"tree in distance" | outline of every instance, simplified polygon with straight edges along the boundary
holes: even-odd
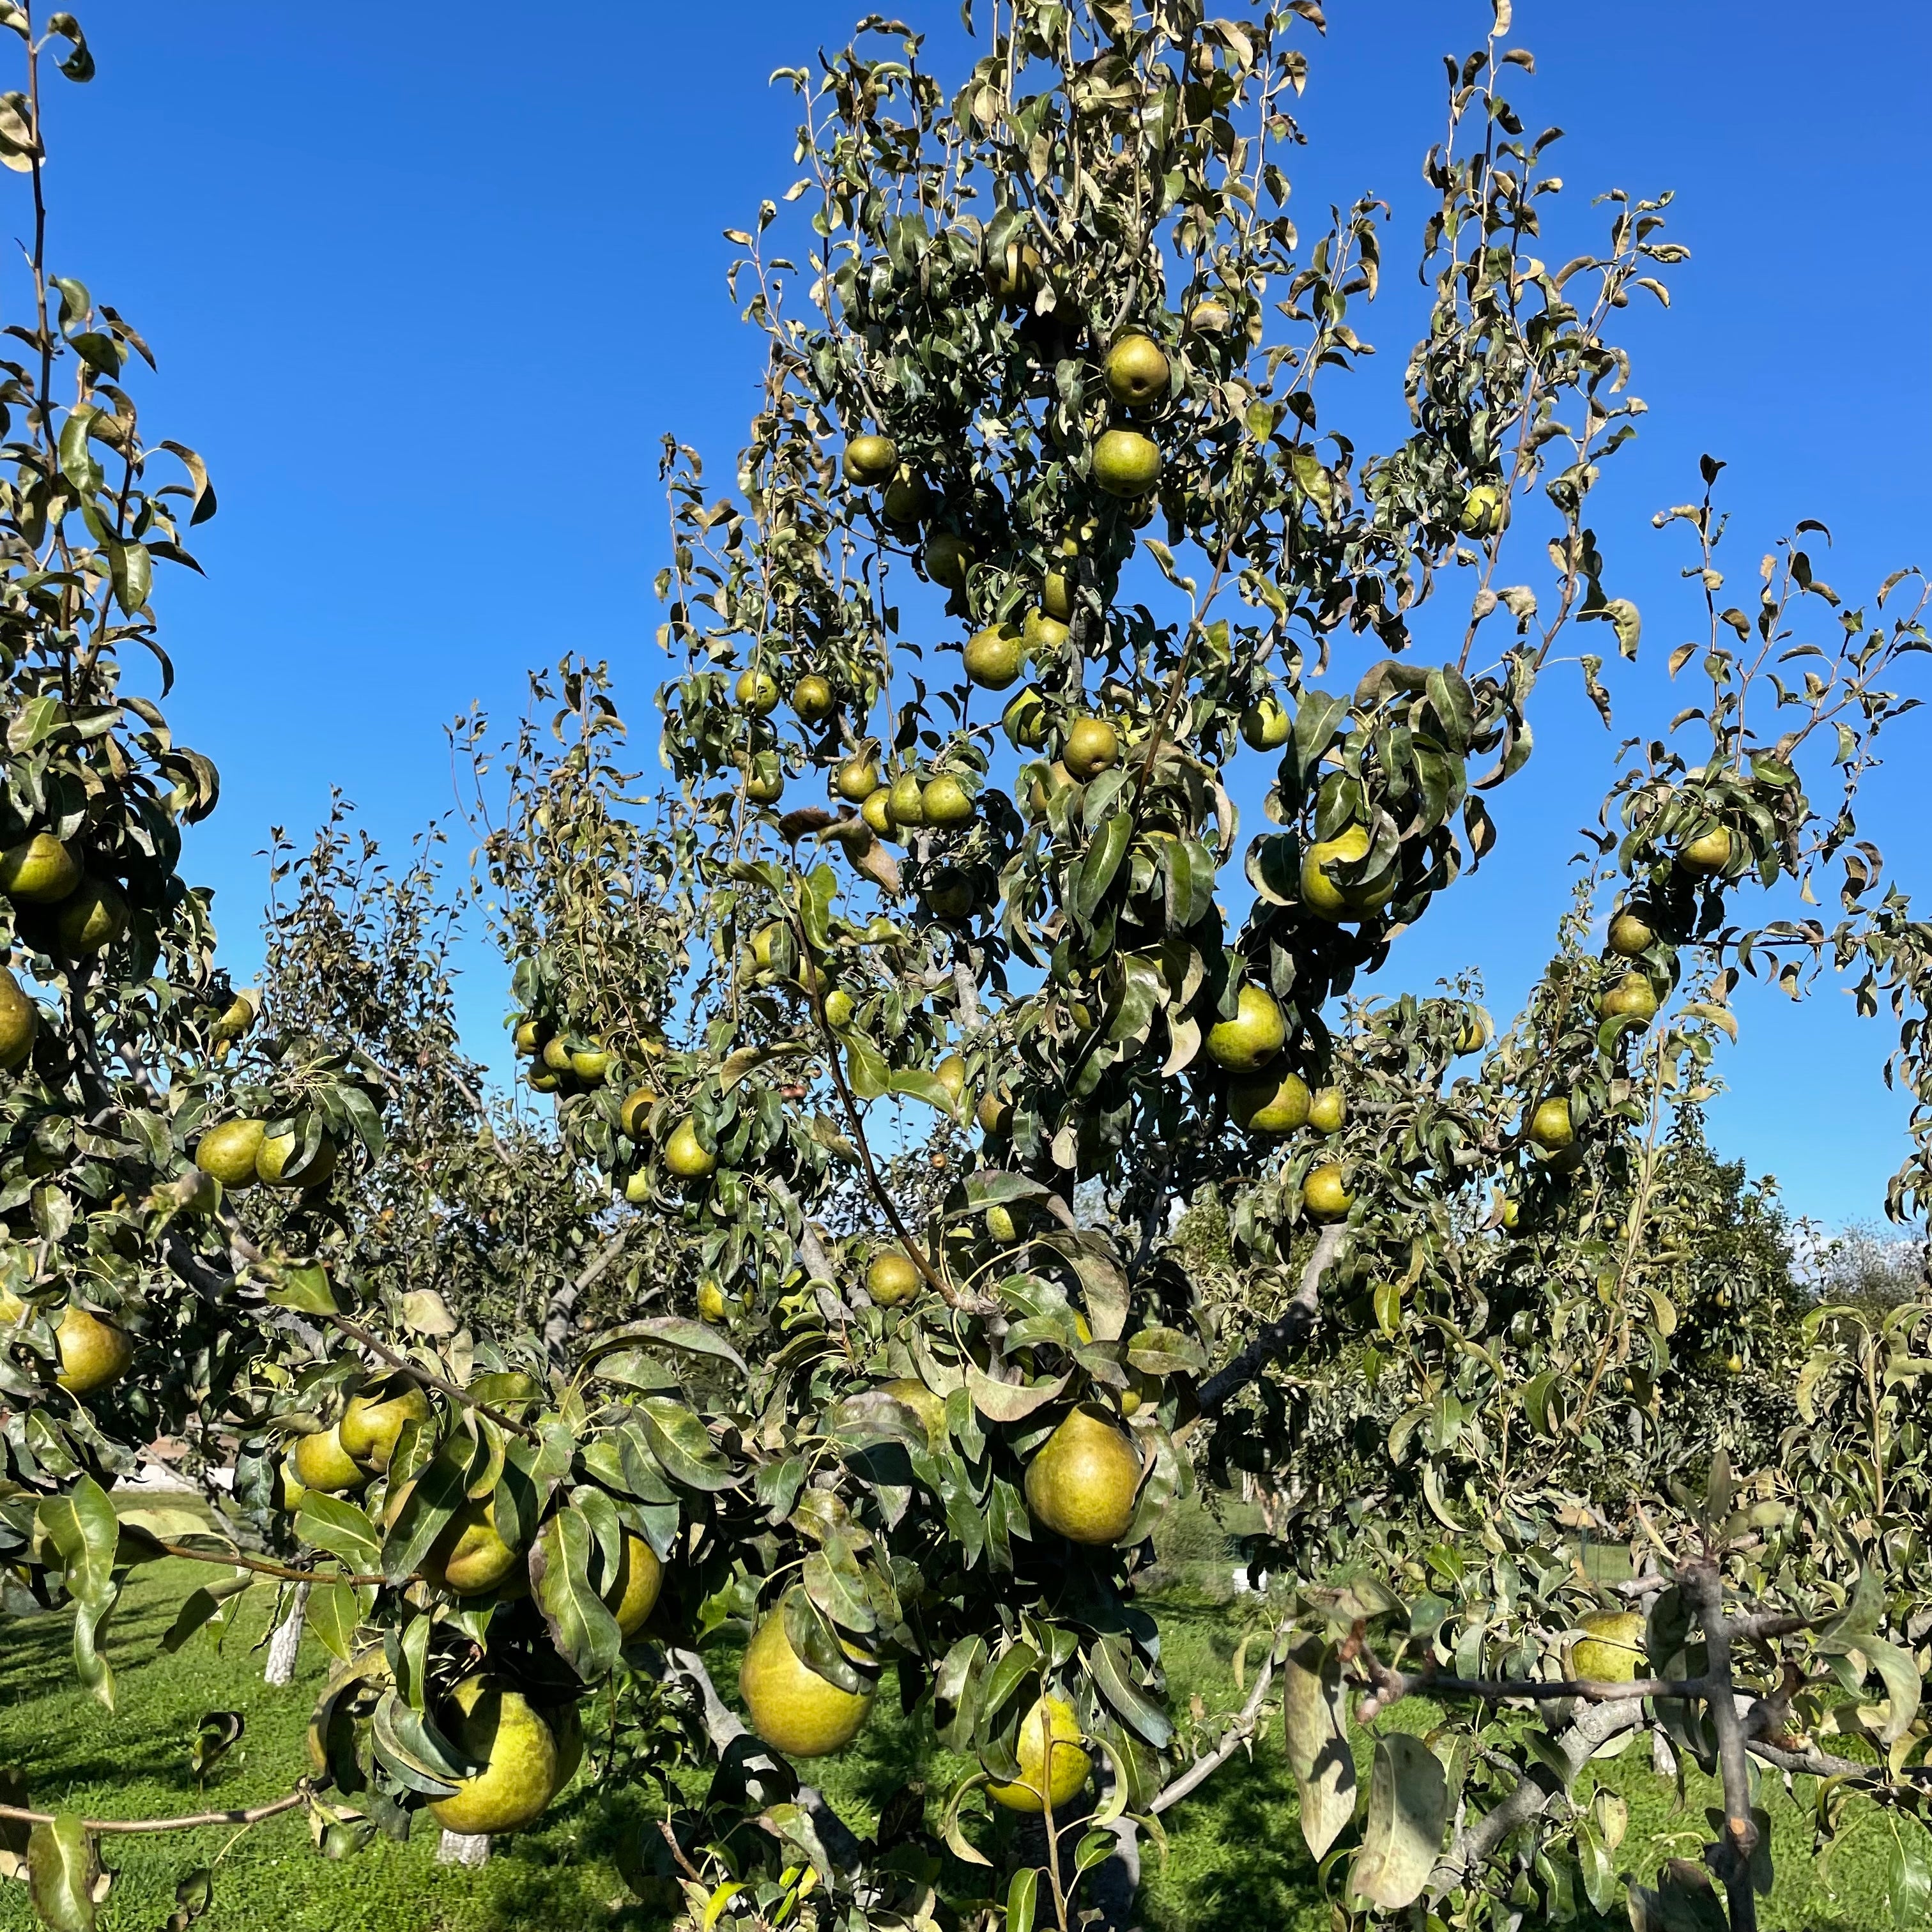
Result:
[[[481,1673],[463,1679],[452,1692],[444,1720],[445,1732],[467,1759],[484,1767],[474,1775],[459,1780],[454,1795],[431,1801],[428,1809],[446,1831],[468,1834],[496,1834],[520,1830],[535,1822],[548,1808],[563,1781],[556,1737],[543,1718],[522,1694]]]
[[[1142,1471],[1142,1460],[1129,1437],[1112,1422],[1082,1406],[1069,1412],[1028,1463],[1024,1483],[1028,1508],[1038,1522],[1071,1541],[1095,1546],[1117,1544],[1132,1522]]]
[[[754,1730],[764,1743],[794,1756],[818,1757],[842,1750],[855,1737],[869,1714],[875,1693],[870,1688],[858,1692],[847,1691],[811,1669],[794,1653],[786,1628],[784,1602],[782,1599],[760,1624],[744,1652],[738,1685]],[[842,1647],[855,1663],[867,1660],[856,1647],[842,1639]]]
[[[1072,1706],[1060,1698],[1044,1694],[1036,1700],[1022,1722],[1015,1750],[1021,1768],[1018,1778],[1010,1782],[989,1779],[986,1790],[994,1802],[1007,1810],[1025,1814],[1039,1814],[1050,1807],[1057,1814],[1070,1804],[1088,1784],[1092,1769],[1090,1755],[1084,1748],[1084,1737]]]

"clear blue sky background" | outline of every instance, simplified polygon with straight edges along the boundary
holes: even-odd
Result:
[[[612,659],[642,736],[658,673],[650,580],[664,549],[656,445],[669,428],[728,478],[760,365],[757,339],[733,326],[721,235],[790,181],[791,104],[768,73],[844,40],[856,0],[748,0],[718,10],[644,0],[577,0],[566,30],[510,0],[423,0],[379,26],[370,10],[212,0],[172,8],[98,0],[82,13],[101,66],[92,88],[54,93],[54,259],[145,330],[163,364],[140,387],[146,426],[204,451],[224,507],[199,538],[206,583],[170,573],[160,608],[181,677],[174,721],[224,772],[223,809],[190,844],[192,874],[210,884],[238,977],[256,960],[266,828],[306,832],[338,784],[396,842],[452,801],[442,724],[474,700],[507,719],[521,703],[524,671],[571,649]],[[1800,515],[1822,518],[1839,539],[1823,575],[1860,597],[1893,565],[1929,558],[1932,164],[1926,146],[1932,15],[1895,0],[1820,8],[1794,0],[1518,0],[1514,40],[1534,48],[1540,75],[1516,89],[1531,123],[1563,125],[1567,220],[1600,232],[1584,197],[1607,185],[1678,191],[1672,231],[1694,249],[1670,315],[1633,308],[1625,333],[1652,413],[1604,490],[1595,521],[1617,590],[1644,607],[1647,668],[1622,685],[1620,728],[1653,728],[1669,706],[1659,666],[1694,629],[1677,541],[1649,531],[1650,511],[1693,495],[1701,449],[1728,459],[1733,579]],[[1370,188],[1393,202],[1388,294],[1361,331],[1384,352],[1361,385],[1362,421],[1387,442],[1414,320],[1420,157],[1442,123],[1442,52],[1475,46],[1489,19],[1483,0],[1333,0],[1328,40],[1315,44],[1294,208],[1310,234],[1329,202]],[[1748,994],[1714,1132],[1723,1148],[1780,1177],[1795,1208],[1832,1222],[1874,1214],[1901,1148],[1904,1105],[1878,1079],[1892,1033],[1828,989],[1801,1014],[1775,994]],[[1538,756],[1499,799],[1499,862],[1441,901],[1385,976],[1419,987],[1467,962],[1484,968],[1498,1010],[1509,1011],[1545,955],[1580,824],[1594,816],[1616,741],[1565,689],[1539,719]],[[1868,821],[1910,884],[1928,893],[1927,736],[1906,730],[1874,792]],[[479,951],[464,986],[466,1023],[478,1048],[500,1058],[503,978]],[[916,0],[912,11],[954,74],[960,34],[949,0]]]

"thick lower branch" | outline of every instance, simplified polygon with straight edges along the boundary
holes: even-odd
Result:
[[[1259,1331],[1240,1352],[1201,1385],[1197,1400],[1204,1416],[1215,1416],[1232,1397],[1256,1378],[1264,1367],[1291,1347],[1306,1340],[1318,1317],[1319,1292],[1323,1278],[1341,1251],[1347,1234],[1346,1223],[1336,1222],[1323,1229],[1304,1268],[1294,1296],[1283,1315]]]
[[[1258,1722],[1261,1709],[1271,1684],[1274,1670],[1272,1646],[1246,1703],[1216,1748],[1201,1757],[1166,1786],[1154,1798],[1147,1808],[1150,1813],[1160,1814],[1190,1796],[1238,1750],[1251,1743]]]

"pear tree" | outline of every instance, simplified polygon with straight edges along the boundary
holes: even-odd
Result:
[[[1687,1154],[1746,975],[1802,996],[1840,971],[1900,1029],[1892,1074],[1932,1114],[1932,948],[1853,818],[1927,644],[1924,584],[1905,574],[1849,604],[1816,574],[1815,526],[1734,570],[1707,458],[1699,493],[1641,541],[1688,542],[1696,692],[1623,748],[1574,898],[1522,1012],[1498,1025],[1472,984],[1403,988],[1402,934],[1478,864],[1508,863],[1509,782],[1531,758],[1534,714],[1566,704],[1610,716],[1644,623],[1589,519],[1602,467],[1636,431],[1621,318],[1682,260],[1664,196],[1574,212],[1511,98],[1534,66],[1502,0],[1449,67],[1448,130],[1425,155],[1426,330],[1405,367],[1407,429],[1379,455],[1361,394],[1388,212],[1372,198],[1305,236],[1286,213],[1322,10],[1305,0],[1210,17],[1192,0],[1034,0],[966,8],[970,65],[942,81],[918,32],[876,16],[837,55],[782,76],[801,114],[795,179],[734,236],[731,290],[764,344],[760,403],[728,488],[668,440],[662,790],[648,790],[608,665],[568,660],[506,748],[460,720],[478,886],[511,968],[522,1091],[564,1178],[537,1216],[489,1220],[468,1075],[433,990],[388,1006],[357,970],[243,999],[218,964],[182,833],[214,806],[214,769],[122,673],[138,644],[171,669],[152,601],[213,508],[201,461],[145,436],[124,379],[146,346],[118,313],[48,266],[38,218],[4,400],[16,470],[1,501],[7,778],[0,1569],[12,1604],[71,1609],[75,1670],[115,1696],[109,1613],[130,1570],[164,1556],[199,1568],[170,1642],[256,1586],[303,1588],[332,1671],[281,1798],[172,1820],[88,1817],[4,1793],[0,1848],[50,1926],[85,1928],[109,1883],[100,1850],[118,1832],[301,1816],[327,1856],[428,1816],[465,1834],[526,1829],[560,1796],[585,1750],[645,1797],[649,1822],[619,1858],[647,1906],[678,1925],[1005,1931],[1130,1923],[1143,1852],[1210,1780],[1238,1780],[1264,1730],[1279,1734],[1336,1924],[1756,1926],[1774,1781],[1808,1779],[1822,1832],[1876,1807],[1908,1905],[1928,1866],[1924,1310],[1816,1310],[1697,1266],[1708,1192]],[[1147,1598],[1155,1526],[1238,1472],[1292,1486],[1232,1709],[1180,1708]],[[1592,1768],[1636,1742],[1719,1781],[1702,1856],[1632,1870],[1620,1800]],[[291,930],[350,966],[426,914],[318,848]],[[882,1697],[964,1769],[842,1814],[807,1780],[879,1720]],[[0,0],[27,84],[5,98],[0,154],[42,205],[40,89],[93,57],[69,16]],[[234,1499],[206,1516],[118,1504],[108,1491],[165,1432],[232,1456]],[[464,1289],[455,1208],[484,1208],[500,1279],[573,1286],[535,1304]],[[1717,1376],[1789,1395],[1788,1436],[1695,1393]],[[1225,1265],[1204,1274],[1174,1226],[1191,1202],[1226,1228]],[[1932,1192],[1922,1132],[1892,1186],[1901,1216]]]

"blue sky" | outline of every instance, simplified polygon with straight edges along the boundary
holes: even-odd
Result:
[[[170,709],[178,733],[221,765],[224,806],[190,844],[190,873],[214,886],[226,952],[244,978],[256,958],[267,827],[306,833],[338,783],[396,843],[452,801],[443,724],[474,700],[507,721],[521,703],[524,672],[570,648],[613,661],[633,723],[648,736],[658,669],[650,579],[664,553],[656,446],[669,428],[728,476],[760,368],[758,340],[733,324],[722,236],[791,180],[791,107],[768,73],[844,39],[850,0],[746,0],[726,12],[637,0],[578,0],[563,32],[509,0],[424,0],[380,33],[366,11],[214,0],[174,10],[99,0],[83,14],[101,69],[91,89],[57,88],[52,110],[54,262],[129,315],[158,350],[163,370],[139,387],[147,428],[198,446],[220,490],[222,514],[197,535],[206,582],[170,577],[160,608],[182,682]],[[1670,314],[1633,307],[1624,328],[1651,414],[1596,500],[1612,585],[1645,610],[1646,664],[1619,687],[1619,728],[1653,728],[1670,707],[1661,661],[1694,631],[1679,540],[1651,532],[1650,512],[1694,495],[1700,451],[1726,458],[1733,579],[1799,516],[1819,517],[1838,537],[1821,574],[1859,598],[1894,564],[1929,561],[1932,166],[1923,140],[1932,16],[1896,2],[1822,10],[1792,0],[1518,1],[1513,39],[1535,50],[1540,74],[1516,90],[1529,122],[1562,125],[1568,223],[1600,232],[1586,197],[1606,186],[1678,191],[1672,232],[1692,248]],[[1294,208],[1309,234],[1329,202],[1370,189],[1392,202],[1385,296],[1361,328],[1380,347],[1352,418],[1388,440],[1415,319],[1420,158],[1442,122],[1442,52],[1475,46],[1489,16],[1482,0],[1334,0],[1330,33],[1312,52]],[[1832,1222],[1875,1214],[1901,1148],[1904,1108],[1878,1081],[1892,1029],[1828,989],[1805,1009],[1748,990],[1714,1131],[1723,1148],[1780,1176],[1794,1208]],[[1500,796],[1498,860],[1442,899],[1385,975],[1392,989],[1477,964],[1507,1012],[1545,957],[1580,825],[1594,816],[1615,743],[1568,688],[1552,688],[1531,766]],[[1906,727],[1861,818],[1910,886],[1927,893],[1925,740]],[[478,1049],[499,1056],[503,980],[481,952],[464,984],[466,1024]],[[956,74],[956,14],[940,0],[911,10]]]

